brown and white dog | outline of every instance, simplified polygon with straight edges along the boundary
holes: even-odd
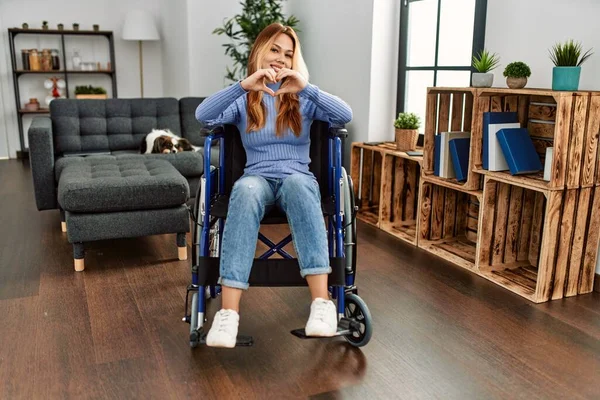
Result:
[[[187,139],[179,137],[167,129],[153,129],[151,133],[147,134],[141,144],[140,151],[142,154],[161,153],[167,154],[185,151],[197,151],[199,148],[191,144]]]

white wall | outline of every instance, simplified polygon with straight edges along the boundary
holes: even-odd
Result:
[[[159,0],[106,0],[102,1],[84,0],[58,0],[48,3],[37,0],[1,0],[0,5],[0,22],[3,28],[0,33],[3,56],[0,60],[0,78],[5,96],[5,114],[9,127],[8,131],[9,151],[11,157],[15,157],[19,146],[12,78],[11,72],[7,28],[12,27],[20,27],[23,22],[28,22],[31,28],[40,28],[42,20],[47,20],[53,29],[60,22],[64,23],[66,29],[71,29],[72,22],[78,22],[81,29],[91,29],[92,25],[98,23],[101,30],[110,30],[114,31],[118,98],[140,97],[138,43],[121,39],[122,24],[127,11],[142,7],[158,17],[160,11]],[[163,95],[162,58],[161,42],[144,42],[144,97],[159,97]],[[67,56],[69,59],[73,48],[78,47],[84,60],[95,61],[108,61],[107,51],[108,45],[103,43],[101,38],[94,38],[90,41],[75,38],[66,43]],[[47,91],[42,87],[43,77],[24,76],[20,78],[22,85],[21,97],[23,104],[27,102],[29,97],[37,97],[39,101],[46,97]],[[21,35],[18,46],[42,48],[48,46],[58,48],[56,39],[48,37],[26,37]],[[80,77],[73,81],[73,85],[86,84],[101,85],[110,90],[110,80],[104,77],[90,76],[86,78]],[[25,117],[25,133],[32,118]]]
[[[581,42],[584,50],[594,47],[594,53],[582,66],[580,89],[600,90],[600,36],[598,27],[600,12],[600,0],[572,0],[568,1],[558,0],[488,0],[485,47],[501,56],[501,65],[495,71],[494,86],[505,87],[505,79],[502,75],[505,66],[512,61],[524,61],[531,67],[532,74],[528,81],[528,87],[551,88],[552,70],[553,65],[548,56],[548,50],[554,43],[571,39]],[[600,257],[596,266],[596,273],[600,275]],[[511,28],[507,29],[507,21],[511,21]]]
[[[502,73],[506,65],[513,61],[524,61],[531,67],[532,74],[528,81],[528,87],[551,88],[552,70],[553,65],[548,55],[548,50],[557,42],[572,39],[581,42],[584,49],[594,48],[595,54],[582,65],[580,89],[600,90],[600,36],[598,27],[600,12],[600,1],[596,0],[488,0],[485,47],[490,50],[499,54],[501,58],[501,64],[494,72],[494,86],[507,87]]]
[[[294,0],[289,2],[288,11],[300,20],[299,33],[304,55],[311,76],[310,81],[326,91],[336,95],[345,100],[352,107],[354,118],[347,127],[350,136],[348,141],[368,141],[370,137],[369,126],[371,83],[373,11],[373,0]],[[346,163],[349,163],[348,153],[346,153]]]
[[[0,51],[0,159],[6,159],[9,155],[9,150],[8,135],[9,127],[7,119],[7,101],[11,100],[8,96],[9,91],[6,85],[5,79],[2,78],[6,76],[5,69],[5,57],[4,52]],[[5,30],[1,20],[0,21],[0,32]]]
[[[189,23],[193,23],[194,19],[188,14],[188,3],[193,3],[193,0],[160,0],[160,11],[158,19],[160,28],[163,72],[162,76],[164,92],[163,95],[169,97],[181,98],[189,95],[190,87],[190,70]]]
[[[231,83],[224,78],[227,66],[232,67],[233,63],[230,57],[225,55],[222,45],[227,42],[227,37],[223,35],[215,35],[211,32],[216,28],[222,26],[224,19],[228,19],[242,10],[238,0],[188,0],[188,9],[189,67],[189,92],[191,96],[207,96],[221,89]]]
[[[374,0],[372,23],[371,81],[369,113],[368,138],[372,141],[387,141],[394,140],[394,131],[393,122],[395,118],[397,90],[400,11],[400,1]]]

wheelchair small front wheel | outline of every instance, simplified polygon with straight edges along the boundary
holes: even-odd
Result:
[[[191,303],[190,325],[190,334],[195,330],[197,329],[198,325],[198,292],[194,292],[192,296]]]
[[[349,343],[356,347],[361,347],[366,345],[370,341],[372,334],[372,318],[369,310],[365,302],[356,294],[349,293],[345,295],[345,309],[344,313],[345,317],[358,324],[357,329],[344,337]]]

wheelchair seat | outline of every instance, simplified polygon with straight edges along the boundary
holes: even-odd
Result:
[[[214,217],[226,219],[227,215],[229,202],[229,195],[219,195],[213,202],[211,206],[210,215]],[[286,214],[279,207],[274,206],[264,217],[261,223],[266,225],[271,224],[287,224],[287,219]],[[335,212],[335,204],[334,199],[331,195],[321,200],[321,208],[324,216],[332,216]]]

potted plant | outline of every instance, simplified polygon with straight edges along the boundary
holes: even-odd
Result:
[[[224,44],[225,50],[225,54],[231,56],[233,60],[233,70],[226,68],[226,78],[234,82],[245,78],[248,59],[251,47],[259,33],[267,26],[275,22],[279,22],[286,26],[294,28],[299,22],[297,18],[292,16],[286,19],[282,12],[281,0],[244,0],[239,3],[242,5],[242,13],[234,16],[228,20],[225,21],[223,26],[215,29],[212,33],[219,35],[225,34],[230,39],[230,43]]]
[[[484,49],[474,56],[473,55],[472,64],[473,68],[477,71],[472,74],[472,87],[491,87],[493,83],[493,74],[489,72],[498,66],[500,59],[497,53],[491,54],[488,50]]]
[[[73,23],[73,29],[74,31],[78,31],[79,29],[79,23]]]
[[[48,30],[48,21],[43,21],[42,24],[42,29],[44,30]]]
[[[582,47],[581,43],[575,43],[572,39],[563,44],[559,42],[549,49],[550,58],[554,65],[552,77],[552,90],[573,91],[578,91],[581,68],[581,64],[587,60],[593,54],[590,49],[582,55]]]
[[[57,24],[58,30],[62,30],[61,31],[65,28],[64,27],[63,23],[59,23],[58,26]]]
[[[29,27],[28,23],[23,23],[22,25],[22,29],[28,29]]]
[[[531,71],[529,67],[526,63],[520,61],[516,61],[508,64],[505,68],[503,74],[506,78],[507,86],[512,89],[519,89],[525,87],[527,82],[527,78],[531,75]]]
[[[94,24],[93,26],[93,30],[97,32],[99,31],[99,24]]]
[[[87,86],[76,86],[75,91],[75,97],[78,99],[107,99],[107,93],[105,89],[101,87],[94,87],[89,85]]]
[[[414,150],[416,147],[419,133],[418,130],[420,126],[420,120],[417,114],[411,113],[399,113],[397,118],[394,122],[395,132],[395,137],[396,149],[400,151],[405,151]]]

